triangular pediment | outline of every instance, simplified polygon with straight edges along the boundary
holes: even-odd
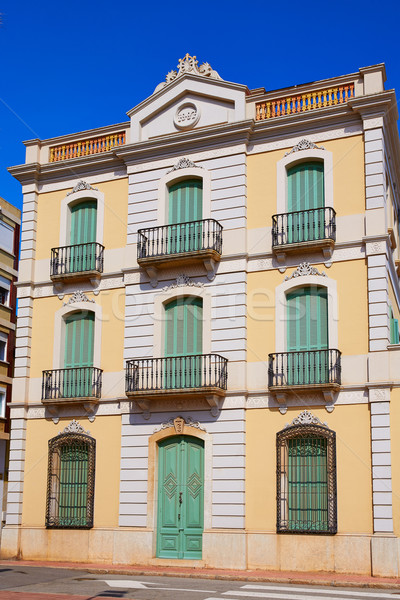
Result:
[[[195,69],[191,69],[186,66],[188,59],[188,55],[179,62],[183,64],[182,72],[170,72],[167,76],[166,81],[159,85],[152,95],[128,112],[131,119],[131,143],[149,140],[153,138],[165,135],[244,120],[246,116],[246,105],[245,101],[247,90],[246,86],[225,81],[206,63]],[[206,74],[201,73],[202,68]]]

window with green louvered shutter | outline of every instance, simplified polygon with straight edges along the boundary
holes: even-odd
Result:
[[[165,384],[167,388],[179,388],[198,387],[201,376],[201,361],[202,347],[202,299],[194,297],[184,297],[173,300],[165,306],[165,356],[172,359],[166,363]]]
[[[64,366],[69,371],[65,371],[64,382],[63,396],[68,398],[79,397],[92,397],[93,364],[94,344],[94,313],[89,312],[85,313],[77,312],[67,317],[65,323],[65,343]]]
[[[288,239],[289,243],[301,242],[313,240],[324,239],[325,235],[324,218],[324,208],[325,204],[324,193],[324,167],[322,162],[309,162],[305,163],[300,163],[287,170],[287,189],[288,193],[287,204],[287,211],[294,214],[288,215]]]
[[[394,316],[392,308],[390,306],[390,343],[393,344],[399,344],[399,326],[398,319],[395,319]]]
[[[94,270],[96,266],[95,255],[96,257],[96,249],[95,244],[96,240],[97,218],[97,201],[88,200],[75,205],[71,209],[71,225],[70,244],[77,247],[71,248],[70,261],[70,272],[78,272]]]
[[[184,180],[169,187],[169,214],[168,253],[178,253],[195,251],[201,249],[202,245],[202,226],[201,222],[202,216],[202,181],[198,179]]]
[[[287,351],[293,354],[288,354],[288,384],[293,385],[323,383],[329,380],[328,365],[328,313],[327,291],[325,287],[317,286],[295,289],[287,295]]]

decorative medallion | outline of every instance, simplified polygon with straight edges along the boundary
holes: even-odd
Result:
[[[74,419],[69,423],[69,425],[64,428],[64,430],[59,432],[58,435],[69,434],[69,433],[76,434],[81,434],[90,435],[90,431],[85,431],[83,427]]]
[[[328,427],[327,423],[321,422],[318,417],[314,416],[310,411],[304,410],[296,417],[295,417],[291,423],[286,425],[285,428],[293,426],[304,425],[316,425],[321,426]]]
[[[184,158],[179,159],[172,169],[171,169],[166,173],[168,174],[174,171],[185,168],[203,168],[198,166],[193,162],[187,158],[182,157]]]
[[[88,183],[82,180],[80,180],[75,186],[71,192],[67,193],[67,196],[80,191],[89,190],[93,190],[98,191],[98,188],[93,187]]]
[[[175,114],[174,119],[174,123],[177,128],[182,130],[189,129],[195,126],[198,122],[200,118],[200,109],[192,102],[186,102],[179,106]]]
[[[84,292],[80,290],[78,290],[73,293],[71,297],[67,303],[63,303],[63,306],[71,305],[71,304],[79,302],[85,302],[94,303],[95,301],[88,298]]]
[[[191,427],[198,429],[202,431],[207,431],[200,424],[198,421],[193,421],[190,416],[185,420],[183,417],[179,416],[174,419],[169,420],[168,422],[162,423],[160,427],[154,429],[154,433],[173,427],[174,427],[177,434],[183,433],[184,427],[185,425]]]
[[[326,277],[326,274],[323,272],[319,272],[317,268],[311,266],[311,264],[307,262],[304,262],[299,265],[295,271],[293,272],[291,276],[287,276],[285,277],[285,281],[302,276],[314,275]]]
[[[169,285],[170,286],[165,286],[163,289],[164,292],[179,287],[187,286],[194,287],[200,287],[200,288],[204,287],[204,283],[195,282],[191,281],[190,277],[185,274],[182,274],[177,277],[176,281],[177,282]]]
[[[155,92],[160,90],[180,76],[187,74],[192,74],[206,77],[217,80],[223,80],[215,70],[213,70],[209,63],[205,62],[198,66],[198,62],[195,56],[191,56],[187,53],[183,59],[179,59],[178,71],[173,70],[169,71],[164,82],[162,82],[156,87]]]
[[[286,153],[285,157],[291,154],[300,151],[313,149],[324,150],[326,149],[323,147],[319,147],[314,143],[311,141],[304,138],[304,139],[300,140],[292,149],[292,150]]]

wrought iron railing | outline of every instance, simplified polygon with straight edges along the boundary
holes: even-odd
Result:
[[[310,385],[341,384],[341,354],[339,350],[335,349],[324,349],[326,350],[299,351],[269,354],[269,364],[268,371],[269,387],[305,386]]]
[[[203,219],[205,220],[194,221],[149,228],[138,230],[138,260],[153,257],[160,257],[168,255],[182,254],[192,252],[198,252],[208,250],[213,250],[220,254],[222,253],[222,233],[223,227],[215,219]]]
[[[42,386],[42,400],[52,400],[82,398],[101,398],[102,376],[102,370],[95,367],[75,367],[60,369],[43,371]]]
[[[272,246],[277,246],[329,239],[336,240],[336,214],[333,208],[327,207],[273,215],[272,220]]]
[[[318,108],[322,108],[346,103],[349,99],[353,98],[355,93],[355,86],[353,82],[345,85],[319,90],[297,94],[277,99],[266,100],[256,104],[256,120],[258,121],[276,117],[304,112]]]
[[[51,249],[50,276],[56,276],[96,271],[100,273],[103,272],[104,260],[104,246],[96,242],[81,244],[59,247]]]
[[[114,148],[125,144],[126,140],[126,135],[125,130],[114,134],[81,140],[70,143],[54,146],[49,148],[49,162],[56,162],[73,158],[106,152]]]
[[[141,359],[127,360],[126,373],[126,393],[145,392],[153,392],[174,389],[212,388],[227,389],[227,359],[217,354],[198,355]]]

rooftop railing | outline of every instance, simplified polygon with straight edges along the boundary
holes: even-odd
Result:
[[[84,156],[92,155],[109,151],[114,148],[125,144],[126,140],[126,134],[124,130],[123,132],[100,137],[81,140],[66,144],[50,147],[50,153],[49,162],[56,162]]]
[[[264,120],[281,116],[295,114],[319,108],[333,106],[346,103],[349,99],[354,97],[354,83],[350,83],[345,85],[293,95],[276,99],[262,101],[256,104],[256,121]]]

